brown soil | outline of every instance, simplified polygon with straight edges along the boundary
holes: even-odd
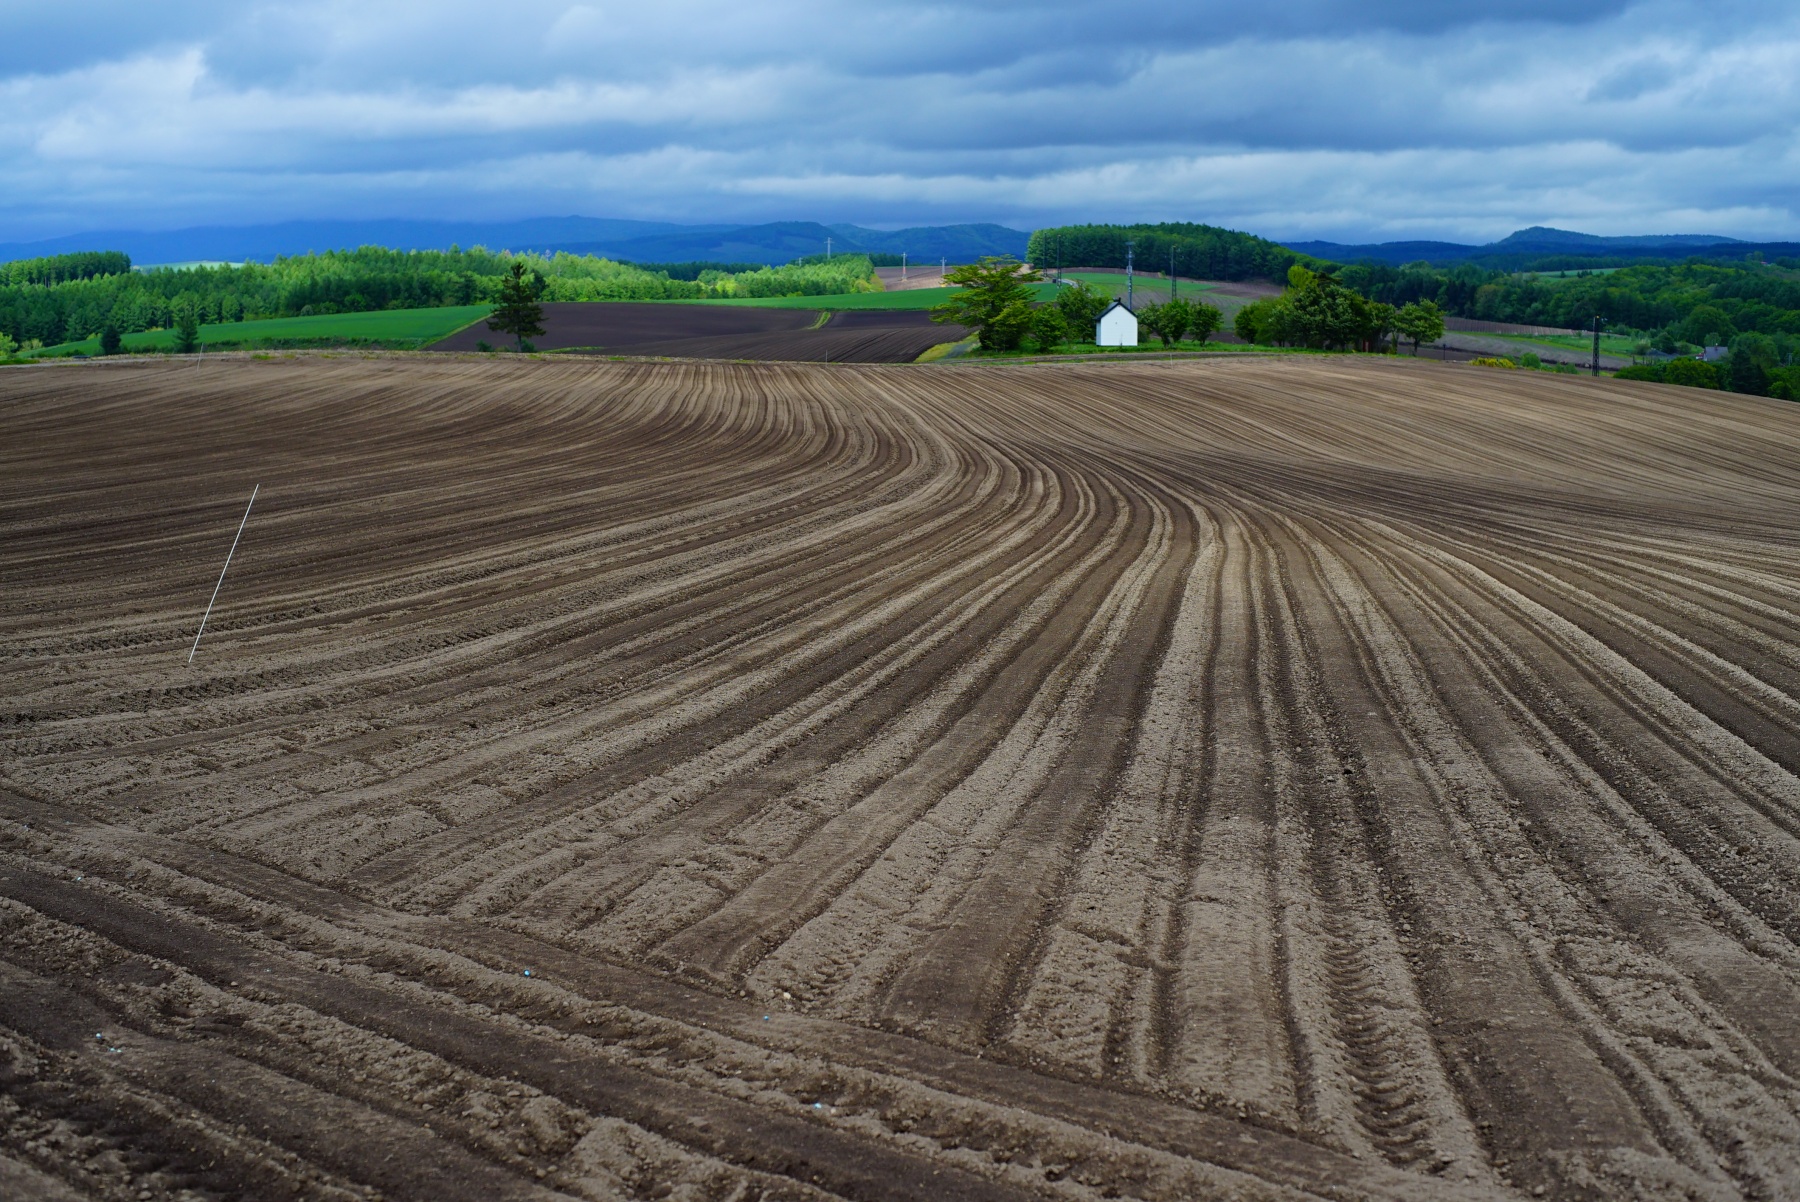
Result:
[[[861,311],[830,314],[820,326],[820,311],[671,303],[551,303],[543,306],[545,335],[532,340],[539,350],[572,350],[605,355],[816,362],[907,363],[934,345],[958,340],[968,333],[962,326],[933,324],[925,311]],[[430,348],[439,351],[476,351],[480,342],[504,348],[511,340],[488,330],[480,321]]]
[[[0,1190],[52,1198],[1304,1199],[1774,1199],[1800,1195],[1800,478],[1800,407],[1689,390],[1376,359],[862,367],[303,357],[19,368],[0,374],[0,674]],[[188,643],[253,483],[263,489],[192,668]]]

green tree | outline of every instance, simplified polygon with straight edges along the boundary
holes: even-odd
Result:
[[[1443,312],[1434,301],[1428,299],[1404,305],[1393,316],[1393,327],[1399,335],[1412,343],[1414,356],[1418,354],[1419,347],[1422,342],[1434,342],[1442,337],[1445,328]]]
[[[1029,331],[1029,337],[1039,350],[1050,350],[1070,340],[1070,330],[1061,312],[1056,305],[1043,305],[1032,310]]]
[[[1001,351],[1017,348],[1031,325],[1030,290],[1026,285],[1042,280],[1041,274],[1009,256],[987,256],[978,263],[960,266],[944,276],[947,282],[958,286],[961,290],[931,309],[933,322],[954,323],[975,328],[982,350]]]
[[[122,339],[119,331],[113,323],[109,322],[102,327],[99,336],[99,346],[101,355],[112,355],[120,352],[122,344]]]
[[[543,278],[534,271],[527,273],[525,263],[515,259],[508,272],[501,280],[495,309],[486,323],[489,331],[514,335],[519,352],[525,351],[527,337],[542,336],[545,332],[542,326],[543,312],[538,300],[546,287]]]
[[[1217,306],[1203,302],[1194,302],[1191,307],[1191,320],[1189,332],[1196,341],[1205,342],[1223,325],[1223,313]]]
[[[1700,346],[1728,344],[1738,331],[1730,318],[1719,308],[1710,304],[1701,304],[1691,310],[1682,324],[1682,336],[1686,341]]]
[[[1261,299],[1243,307],[1234,321],[1234,332],[1245,341],[1263,345],[1291,345],[1304,344],[1307,340],[1291,295],[1285,295]]]
[[[1339,283],[1328,274],[1315,273],[1298,264],[1289,269],[1290,286],[1282,298],[1291,314],[1291,327],[1285,341],[1323,349],[1354,349],[1379,337],[1378,321],[1369,301]]]
[[[183,293],[176,301],[173,307],[174,327],[174,348],[177,353],[185,354],[192,353],[197,349],[200,325],[197,298]]]
[[[1694,358],[1678,358],[1668,362],[1663,369],[1663,381],[1669,384],[1712,389],[1719,389],[1721,385],[1720,375],[1713,365]]]
[[[1178,298],[1165,303],[1145,306],[1137,314],[1141,326],[1156,334],[1166,348],[1184,337],[1193,322],[1192,305],[1186,300]]]
[[[1394,324],[1397,313],[1395,306],[1381,302],[1370,302],[1368,307],[1369,321],[1369,337],[1372,344],[1369,349],[1379,352],[1392,335],[1394,339],[1394,353],[1397,353],[1398,336]]]
[[[1100,316],[1112,303],[1111,296],[1081,282],[1058,287],[1054,303],[1074,341],[1089,342],[1094,339],[1096,325]]]
[[[1768,395],[1774,370],[1781,365],[1773,339],[1765,335],[1745,332],[1732,340],[1730,353],[1726,362],[1725,373],[1731,391],[1749,395]]]

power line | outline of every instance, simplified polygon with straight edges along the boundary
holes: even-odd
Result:
[[[260,488],[259,482],[255,487],[229,551],[223,568],[196,635],[188,661],[191,664],[211,611],[221,588],[225,575],[240,539]]]

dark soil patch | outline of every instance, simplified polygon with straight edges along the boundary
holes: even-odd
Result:
[[[644,303],[554,303],[543,305],[546,334],[533,340],[538,349],[610,355],[824,362],[909,362],[933,345],[966,337],[964,327],[934,324],[922,311],[866,311],[833,313],[821,327],[817,310],[751,308],[737,306]],[[432,346],[432,351],[479,351],[479,341],[502,347],[508,339],[489,331],[482,321]]]

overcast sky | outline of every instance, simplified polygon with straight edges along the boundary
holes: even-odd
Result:
[[[1476,5],[1432,0],[1165,0],[1161,3],[929,3],[918,0],[640,0],[384,3],[379,0],[0,1],[0,242],[96,229],[256,223],[292,218],[612,216],[681,221],[813,220],[887,225],[993,220],[1023,228],[1066,220],[1199,220],[1284,238],[1487,240],[1532,223],[1603,233],[1711,233],[1800,241],[1800,4],[1770,0],[1490,0]]]

